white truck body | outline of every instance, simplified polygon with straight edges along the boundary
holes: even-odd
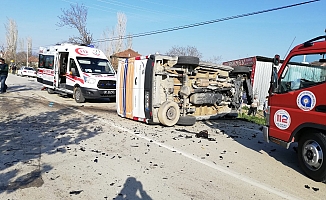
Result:
[[[171,126],[175,124],[186,125],[190,125],[194,124],[196,120],[211,119],[228,116],[237,117],[237,109],[241,104],[241,94],[242,78],[237,79],[229,77],[229,72],[234,68],[226,66],[206,63],[199,63],[199,59],[195,57],[185,56],[176,57],[154,54],[156,55],[145,56],[125,59],[121,59],[118,64],[117,87],[117,112],[119,116],[152,124],[156,124],[160,123],[167,126]]]

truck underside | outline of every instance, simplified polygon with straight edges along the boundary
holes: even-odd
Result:
[[[161,104],[166,101],[171,101],[176,103],[180,109],[180,118],[188,117],[197,119],[197,120],[218,118],[226,116],[231,117],[237,117],[237,110],[240,108],[242,101],[241,97],[244,89],[247,95],[252,94],[250,80],[247,78],[249,74],[241,73],[232,74],[233,67],[204,62],[199,62],[199,59],[195,57],[185,56],[181,56],[176,59],[164,56],[156,56],[154,66],[156,66],[154,82],[156,90],[154,89],[154,96],[159,97],[153,99],[154,103],[154,108],[157,108],[156,113],[159,113],[158,109],[161,109]],[[248,96],[249,102],[252,97]],[[157,119],[162,123],[161,120]]]

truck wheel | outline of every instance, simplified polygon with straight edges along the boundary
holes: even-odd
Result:
[[[77,103],[84,103],[85,101],[85,99],[82,93],[80,88],[78,87],[77,86],[74,90],[74,98]]]
[[[304,172],[308,175],[307,176],[316,181],[321,182],[325,182],[326,180],[326,160],[325,162],[326,154],[326,136],[320,132],[311,132],[308,134],[306,134],[301,137],[298,143],[298,157],[299,163]]]
[[[54,90],[50,88],[47,88],[47,92],[50,94],[54,94]]]
[[[237,67],[233,67],[234,69],[229,73],[236,74],[250,74],[250,70],[249,67],[241,66],[235,66]]]
[[[175,125],[178,121],[180,116],[180,112],[178,104],[174,102],[170,101],[165,101],[160,107],[158,113],[158,118],[161,124],[165,125],[166,126],[171,126]]]
[[[190,56],[179,56],[178,58],[177,65],[199,65],[199,59],[198,57]]]
[[[183,126],[191,126],[195,124],[196,122],[196,117],[194,116],[180,116],[179,120],[178,120],[177,124]]]

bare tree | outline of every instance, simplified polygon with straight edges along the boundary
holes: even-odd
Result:
[[[127,36],[126,47],[126,49],[132,49],[132,43],[133,45],[132,41],[133,37],[132,39],[132,35],[130,32]]]
[[[81,36],[73,36],[69,38],[69,41],[73,43],[91,44],[93,40],[92,34],[86,29],[86,25],[87,17],[88,10],[82,5],[78,5],[78,3],[76,4],[72,4],[70,5],[70,9],[64,10],[66,9],[61,9],[63,13],[63,15],[57,17],[61,20],[57,24],[58,27],[68,26],[72,28],[76,28]]]
[[[168,55],[175,56],[194,56],[199,58],[200,60],[202,57],[202,53],[200,53],[196,47],[190,46],[184,47],[174,46],[169,50],[167,50],[169,51],[165,53]]]
[[[18,36],[18,31],[16,23],[13,19],[8,19],[8,21],[6,25],[5,23],[6,35],[7,49],[4,57],[8,60],[12,60],[16,61],[17,40]]]
[[[221,64],[222,56],[215,56],[211,57],[207,60],[204,62],[208,62],[217,64]]]
[[[104,41],[101,45],[102,49],[104,49],[104,53],[105,51],[108,58],[109,57],[114,54],[122,51],[129,48],[132,48],[132,35],[130,34],[126,37],[126,28],[127,18],[125,14],[123,13],[117,13],[117,23],[115,27],[116,28],[109,29],[109,28],[103,32],[102,37]],[[125,46],[123,46],[123,40],[127,37],[127,40],[125,44]]]
[[[118,12],[117,15],[117,20],[116,33],[118,38],[116,44],[115,51],[117,52],[121,52],[123,47],[123,37],[125,36],[126,32],[126,27],[127,19],[125,14],[123,13]]]
[[[114,45],[115,47],[114,42],[116,41],[110,40],[109,41],[105,41],[100,44],[100,48],[104,51],[107,57],[110,57],[113,53],[114,55]],[[115,34],[115,32],[113,28],[111,29],[107,28],[107,30],[103,31],[102,38],[113,38]]]

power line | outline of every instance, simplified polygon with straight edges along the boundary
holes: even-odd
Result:
[[[243,14],[233,16],[229,17],[212,20],[197,23],[180,26],[164,29],[147,32],[139,33],[127,36],[123,36],[110,38],[99,39],[92,42],[94,43],[98,43],[123,39],[140,37],[152,35],[169,32],[200,26],[219,22],[226,21],[234,19],[246,17],[260,14],[275,11],[284,9],[298,6],[315,2],[319,1],[321,0],[310,0],[312,1],[307,1],[295,4],[279,7],[274,8],[260,11]]]

